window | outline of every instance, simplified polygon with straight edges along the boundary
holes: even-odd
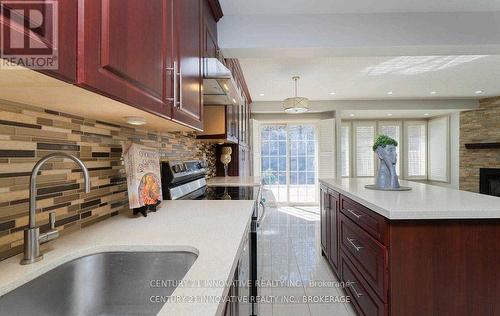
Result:
[[[261,131],[261,173],[264,183],[273,186],[275,190],[275,195],[278,201],[286,200],[287,196],[286,187],[286,164],[287,153],[286,152],[286,126],[283,125],[264,126]]]
[[[349,124],[345,124],[343,123],[341,127],[341,161],[342,165],[341,174],[342,177],[349,177],[350,175],[350,137],[351,139],[350,130],[350,122]]]
[[[425,121],[414,121],[405,123],[406,141],[405,143],[406,147],[406,177],[408,178],[425,179],[427,175],[426,169],[427,171],[426,160],[427,156],[426,147],[426,131],[427,127]]]
[[[314,126],[310,125],[290,125],[288,128],[288,135],[290,146],[290,186],[289,201],[293,203],[310,202],[315,202],[316,165],[315,132]]]
[[[372,148],[376,135],[384,134],[393,138],[398,142],[398,161],[396,169],[401,179],[428,180],[446,182],[450,182],[450,116],[432,118],[428,120],[415,120],[347,121],[343,122],[341,128],[340,146],[341,162],[341,177],[374,177],[377,170],[377,160]]]
[[[316,189],[317,179],[315,126],[306,124],[300,125],[294,124],[284,125],[268,125],[262,126],[261,133],[261,175],[265,185],[273,192],[278,202],[305,203],[312,203],[316,202]]]
[[[383,134],[388,136],[394,139],[398,142],[397,152],[398,158],[397,160],[396,171],[398,175],[401,175],[401,163],[402,158],[401,153],[401,149],[403,145],[401,141],[401,137],[402,121],[382,121],[378,123],[379,129],[379,134]]]
[[[449,170],[448,166],[449,156],[449,117],[439,117],[428,120],[428,141],[429,145],[428,160],[428,165],[429,180],[448,182],[449,180]]]
[[[356,177],[373,177],[375,172],[375,165],[374,154],[372,148],[375,138],[376,122],[355,122],[353,126],[354,128],[354,151],[355,173]]]

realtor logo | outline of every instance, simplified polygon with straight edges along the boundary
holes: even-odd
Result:
[[[58,70],[58,4],[56,0],[13,1],[5,0],[0,0],[1,47],[0,58],[0,69],[11,69],[21,66],[31,69],[40,70]]]

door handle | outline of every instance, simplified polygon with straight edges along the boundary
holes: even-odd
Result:
[[[357,291],[355,287],[354,286],[355,282],[351,282],[351,285],[350,286],[357,298],[361,298],[359,297],[363,296],[363,294]]]
[[[167,100],[171,100],[173,104],[174,107],[179,107],[178,96],[178,90],[177,92],[178,86],[178,77],[177,79],[178,73],[178,63],[174,59],[173,63],[173,67],[167,67],[166,70],[170,72],[172,74],[173,80],[173,98],[167,98]]]
[[[360,214],[355,213],[353,210],[349,209],[343,209],[346,211],[350,213],[358,219],[361,219],[359,218],[363,216]]]
[[[179,90],[178,92],[179,96],[179,100],[176,104],[177,107],[180,108],[183,102],[182,99],[183,99],[182,94],[182,71],[179,65],[175,62],[174,65],[177,65],[176,76],[177,77],[178,75],[178,80],[176,80],[178,84],[178,88]]]
[[[357,252],[358,252],[364,247],[360,246],[358,246],[353,242],[357,240],[355,239],[354,239],[347,237],[348,242],[354,247]]]

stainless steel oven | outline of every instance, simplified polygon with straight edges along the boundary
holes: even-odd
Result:
[[[237,316],[255,316],[259,315],[258,305],[256,300],[259,294],[259,290],[257,286],[257,234],[259,223],[265,215],[265,209],[261,194],[261,186],[207,186],[205,181],[206,165],[203,161],[189,161],[185,162],[166,162],[161,164],[162,185],[163,199],[218,200],[253,200],[255,203],[249,230],[235,276],[238,286],[232,289],[240,298],[238,306],[230,304],[230,308],[238,311]]]

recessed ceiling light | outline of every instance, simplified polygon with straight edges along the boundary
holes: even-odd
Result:
[[[424,113],[424,116],[429,116],[429,113]]]
[[[236,99],[234,98],[232,98],[233,103],[237,104],[236,103]]]
[[[431,91],[430,94],[433,95],[437,94],[437,92],[435,91]]]
[[[392,113],[388,113],[387,116],[392,116],[393,114]]]
[[[264,93],[260,93],[259,96],[261,96],[261,97],[265,95]]]
[[[351,117],[354,117],[356,115],[352,113],[348,115]]]
[[[475,94],[482,94],[483,92],[483,90],[477,90],[476,89]]]
[[[333,92],[328,93],[331,95],[335,95],[337,93]]]
[[[393,95],[393,93],[394,92],[390,91],[386,93],[389,95]]]
[[[129,117],[125,117],[126,123],[137,126],[144,125],[147,123],[145,119],[146,118],[133,116],[127,116]]]

